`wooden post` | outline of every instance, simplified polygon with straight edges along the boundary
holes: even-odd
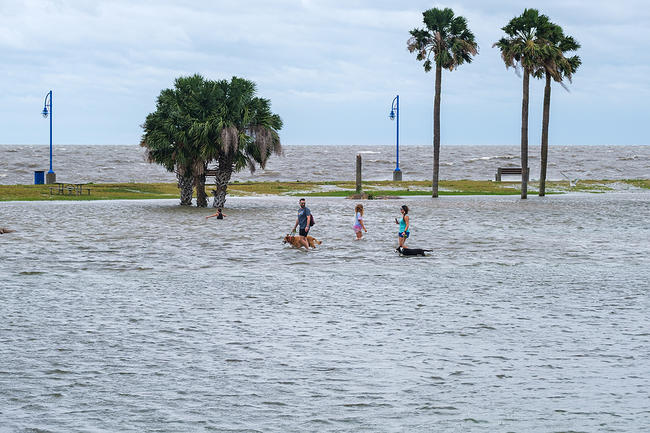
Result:
[[[362,190],[362,158],[360,154],[357,154],[356,159],[356,192],[361,194]]]

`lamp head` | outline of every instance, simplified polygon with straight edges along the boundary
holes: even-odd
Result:
[[[389,118],[392,120],[396,119],[395,118],[395,113],[393,109],[391,109],[391,111],[389,115]]]
[[[43,117],[46,118],[48,117],[48,111],[47,107],[44,107],[44,108],[41,114],[42,114]]]

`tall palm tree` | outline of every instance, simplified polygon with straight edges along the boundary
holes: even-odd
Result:
[[[233,76],[230,82],[223,80],[218,83],[223,97],[220,114],[221,118],[221,128],[218,147],[214,149],[214,159],[217,163],[217,169],[213,207],[223,207],[226,199],[227,186],[233,173],[247,167],[254,173],[257,164],[264,169],[268,158],[273,154],[282,154],[282,149],[278,132],[282,127],[282,121],[279,115],[271,113],[270,100],[254,96],[256,92],[256,85],[251,81]]]
[[[478,47],[474,35],[467,27],[467,21],[463,16],[454,17],[454,11],[450,8],[440,9],[434,8],[423,12],[423,21],[426,29],[414,29],[410,31],[411,37],[407,43],[408,51],[417,53],[417,59],[423,62],[424,70],[428,73],[432,68],[431,55],[435,64],[434,126],[434,161],[432,185],[432,197],[438,197],[438,190],[440,155],[440,112],[442,68],[452,71],[464,63],[471,63],[472,59],[478,52]]]
[[[552,29],[552,24],[546,15],[541,14],[535,9],[525,9],[523,14],[510,20],[508,24],[501,29],[507,34],[493,45],[500,49],[502,58],[507,68],[512,67],[518,72],[519,68],[523,69],[523,83],[521,137],[521,161],[522,175],[521,198],[527,199],[528,167],[528,125],[529,85],[530,75],[551,59],[555,50],[546,38]]]
[[[549,59],[539,68],[533,74],[538,78],[544,77],[545,81],[541,143],[540,174],[540,179],[539,196],[545,196],[546,177],[548,154],[548,134],[550,115],[551,79],[560,83],[564,88],[563,79],[566,78],[570,83],[575,72],[576,72],[581,63],[580,57],[576,55],[569,57],[565,56],[566,53],[578,50],[581,46],[575,39],[570,36],[565,36],[561,27],[557,25],[554,25],[548,36],[548,40],[556,49],[551,53],[553,57]]]

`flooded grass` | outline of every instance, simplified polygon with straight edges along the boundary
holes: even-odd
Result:
[[[86,184],[81,195],[58,194],[58,188],[47,185],[0,185],[0,201],[70,200],[75,201],[141,199],[165,199],[178,197],[178,189],[176,183],[103,183],[101,184]],[[235,181],[229,185],[228,192],[229,196],[280,195],[298,195],[328,197],[346,197],[355,193],[356,185],[353,181],[293,182],[281,182],[277,181],[255,182],[251,181],[243,182]],[[440,182],[440,195],[520,195],[519,182],[502,182],[467,180],[448,180]],[[621,188],[650,189],[650,179],[631,179],[627,180],[586,180],[572,186],[565,181],[547,181],[547,194],[557,194],[572,192],[582,192],[601,193],[618,190]],[[373,196],[414,196],[431,194],[431,181],[369,181],[363,183],[363,191]],[[529,194],[537,194],[538,182],[530,182],[529,187]],[[208,197],[212,196],[211,191],[214,187],[208,184],[206,190]],[[90,189],[89,195],[86,188]]]

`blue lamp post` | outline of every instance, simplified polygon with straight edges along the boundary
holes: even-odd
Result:
[[[56,183],[56,175],[52,168],[52,89],[45,95],[44,108],[42,114],[44,118],[47,118],[49,113],[50,127],[50,148],[49,157],[50,161],[49,170],[46,175],[46,184]],[[47,102],[49,98],[49,103]]]
[[[396,167],[393,173],[393,181],[402,181],[402,173],[399,167],[399,95],[397,95],[392,102],[390,115],[389,116],[392,121],[396,118],[397,122],[396,123]]]

